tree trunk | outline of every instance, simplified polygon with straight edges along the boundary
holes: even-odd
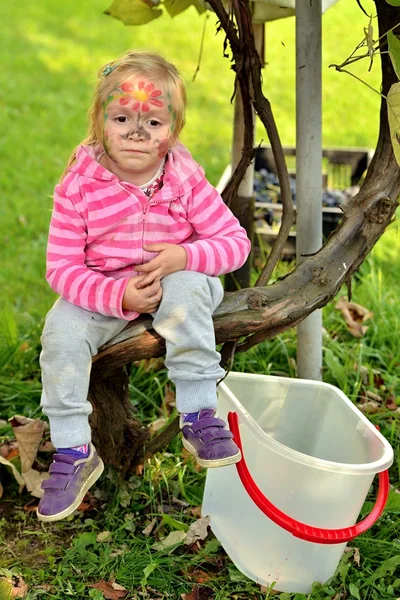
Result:
[[[143,445],[149,437],[148,428],[141,426],[138,420],[133,417],[133,406],[129,397],[129,368],[125,365],[117,367],[107,378],[97,378],[96,370],[92,371],[89,395],[89,400],[92,404],[94,409],[90,419],[93,435],[93,442],[100,453],[105,463],[113,465],[124,473],[129,468],[139,448],[143,448]]]
[[[380,130],[376,151],[361,190],[345,208],[342,222],[320,251],[304,260],[296,269],[284,278],[266,287],[248,288],[227,294],[214,316],[217,343],[245,338],[237,347],[237,351],[243,351],[296,325],[316,309],[325,306],[358,268],[384,231],[394,215],[400,190],[400,170],[395,160],[389,133],[386,100],[382,99],[380,114]],[[126,365],[135,360],[160,356],[165,352],[164,341],[152,330],[152,319],[143,316],[130,324],[93,358],[90,398],[94,406],[93,426],[95,442],[104,460],[125,471],[148,452],[143,446],[147,439],[147,433],[133,417],[128,395],[128,376]],[[386,32],[400,20],[400,9],[388,5],[385,0],[376,0],[382,51],[387,51]],[[386,95],[391,85],[397,81],[388,53],[382,55],[382,93]],[[255,110],[261,115],[268,109],[256,72],[252,80]],[[152,453],[179,430],[175,421],[163,437],[151,441],[148,445]],[[232,22],[216,11],[225,30],[232,33]],[[240,59],[240,48],[235,47],[236,65]],[[244,174],[246,159],[238,168]],[[220,11],[219,0],[209,0],[212,7],[216,2]],[[231,182],[227,187],[234,196],[234,187]],[[264,114],[263,121],[270,119],[270,114]],[[237,184],[238,175],[234,172],[233,179]]]

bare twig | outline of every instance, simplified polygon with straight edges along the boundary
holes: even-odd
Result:
[[[194,82],[199,71],[202,58],[204,43],[206,27],[207,22],[209,18],[209,14],[206,10],[205,17],[203,27],[199,53],[198,61],[196,69],[192,79],[193,83]]]

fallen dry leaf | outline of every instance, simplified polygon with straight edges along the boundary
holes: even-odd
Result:
[[[41,498],[43,494],[43,489],[42,491],[41,485],[42,481],[49,477],[49,473],[45,472],[39,472],[33,469],[30,469],[26,472],[22,473],[22,478],[24,479],[27,489],[31,494],[33,496],[37,498]]]
[[[163,408],[166,412],[169,416],[174,408],[175,408],[176,404],[175,397],[175,393],[170,384],[167,384],[165,388],[165,394],[162,403]]]
[[[193,580],[197,583],[203,583],[209,580],[214,577],[215,577],[215,574],[209,573],[206,572],[199,568],[195,568],[190,574],[191,581],[192,580]]]
[[[126,589],[121,586],[118,586],[122,589],[116,589],[112,586],[119,585],[108,582],[101,580],[94,584],[88,586],[100,590],[106,600],[117,600],[121,598],[125,598],[128,592]]]
[[[349,553],[352,555],[353,561],[358,566],[360,566],[360,552],[358,547],[346,547],[344,551],[346,552],[344,553]]]
[[[112,535],[110,531],[101,531],[103,532],[99,532],[96,537],[96,541],[100,543],[105,542],[111,542],[112,540]]]
[[[150,433],[153,434],[161,429],[168,423],[168,419],[164,417],[162,417],[152,422],[149,426]]]
[[[214,595],[214,591],[210,588],[206,587],[199,587],[196,585],[191,592],[185,594],[181,594],[181,600],[211,600],[213,595]]]
[[[24,598],[28,591],[28,586],[24,581],[22,577],[13,574],[8,571],[6,575],[0,575],[1,590],[2,594],[7,594],[11,598]]]
[[[153,544],[152,548],[156,550],[163,550],[174,547],[181,543],[186,537],[186,532],[181,530],[171,532],[168,536]]]
[[[397,410],[398,406],[395,401],[396,399],[394,395],[390,395],[387,399],[385,403],[386,408],[389,410],[393,411]]]
[[[19,485],[19,492],[21,492],[25,485],[25,481],[24,480],[16,468],[14,464],[13,464],[9,461],[1,456],[0,457],[0,464],[2,464],[10,468],[15,478]]]
[[[21,474],[22,474],[30,470],[36,458],[38,449],[42,439],[43,435],[48,428],[48,424],[40,419],[31,419],[20,415],[16,415],[9,419],[15,436],[18,443],[21,461]]]
[[[195,471],[199,472],[203,470],[203,469],[197,462],[192,454],[184,447],[182,447],[181,452],[182,460],[183,464],[191,463],[192,464]]]
[[[359,404],[358,407],[363,413],[370,414],[374,414],[378,411],[380,406],[381,405],[376,402],[372,401],[367,401],[367,402]]]
[[[40,444],[38,451],[41,452],[46,452],[51,453],[55,452],[56,449],[55,448],[50,440],[46,440]]]
[[[349,331],[354,337],[363,337],[368,329],[363,323],[372,317],[373,313],[361,305],[356,303],[347,301],[344,296],[341,296],[335,307],[342,312],[344,318]]]
[[[153,518],[151,522],[142,530],[142,534],[147,537],[152,533],[157,523],[157,517]]]
[[[202,507],[201,506],[197,506],[190,509],[190,514],[195,517],[198,518],[202,517],[201,516]]]
[[[187,533],[184,543],[186,545],[191,545],[200,540],[201,541],[205,539],[208,535],[208,529],[210,522],[210,516],[202,517],[193,523],[192,523]]]
[[[366,390],[365,393],[366,399],[374,401],[382,404],[383,400],[380,395],[376,394],[376,393],[369,390]]]
[[[18,443],[14,440],[10,441],[8,441],[0,445],[0,456],[9,460],[17,456],[19,456],[19,452]]]
[[[145,464],[141,463],[137,465],[136,466],[134,469],[135,475],[139,477],[143,475],[144,469],[144,465]]]

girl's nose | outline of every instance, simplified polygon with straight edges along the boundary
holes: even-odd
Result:
[[[143,128],[138,128],[133,131],[129,133],[129,138],[134,140],[137,141],[144,139],[144,133],[142,129]]]

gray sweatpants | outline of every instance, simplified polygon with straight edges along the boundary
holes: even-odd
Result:
[[[88,417],[93,408],[87,399],[92,359],[100,347],[125,328],[127,321],[90,312],[59,298],[47,315],[42,337],[42,351],[40,357],[43,389],[41,405],[50,422],[51,439],[56,448],[77,446],[91,442],[91,434]],[[216,408],[216,381],[225,374],[219,365],[220,355],[215,348],[215,338],[212,316],[223,297],[223,288],[218,278],[191,271],[179,271],[162,279],[163,296],[158,309],[153,315],[153,326],[156,332],[166,340],[166,363],[169,377],[176,385],[176,404],[178,412],[196,412],[204,408]]]

